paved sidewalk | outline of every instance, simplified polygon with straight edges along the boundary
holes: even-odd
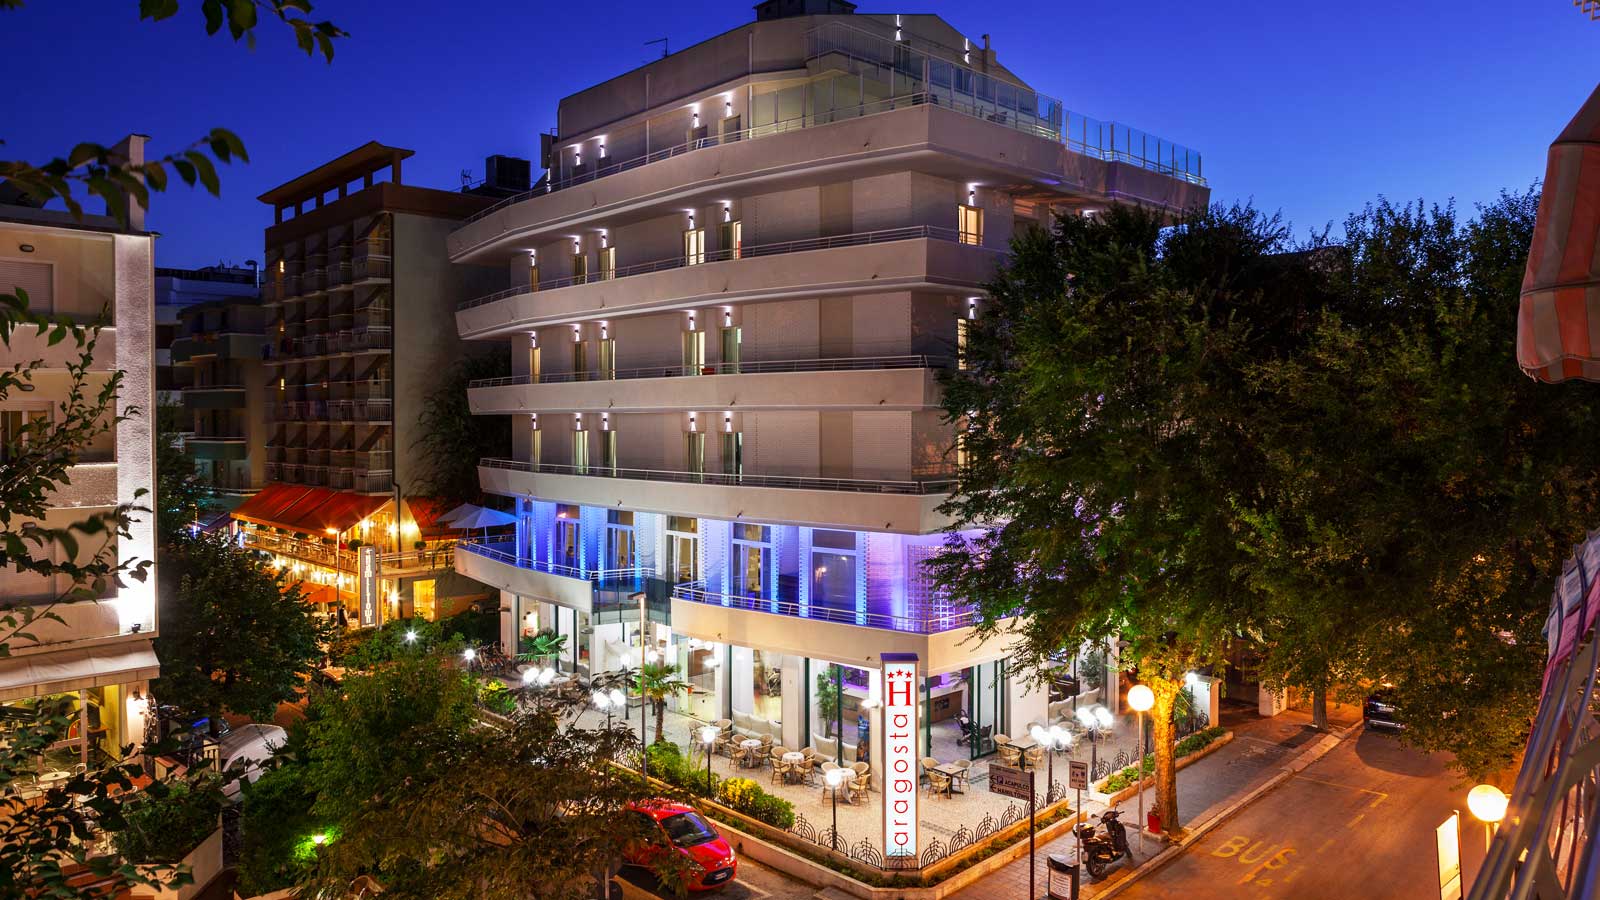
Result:
[[[1310,717],[1293,709],[1269,720],[1224,709],[1223,724],[1234,732],[1233,741],[1178,773],[1178,806],[1185,823],[1201,823],[1278,774],[1286,762],[1324,736],[1309,728]],[[1081,897],[1090,898],[1103,894],[1130,876],[1136,866],[1150,860],[1168,846],[1165,842],[1142,837],[1137,827],[1138,799],[1132,796],[1121,804],[1134,862],[1119,861],[1102,881],[1092,882],[1084,872]],[[1029,863],[1026,856],[954,895],[954,900],[1026,900],[1028,895]],[[1046,858],[1053,853],[1075,857],[1077,841],[1070,835],[1039,846],[1036,856],[1036,892],[1043,897],[1046,880]],[[1348,707],[1330,711],[1330,729],[1340,729],[1358,720],[1359,713]],[[1086,801],[1085,808],[1095,818],[1104,807]],[[1145,791],[1145,810],[1153,808],[1154,790]]]

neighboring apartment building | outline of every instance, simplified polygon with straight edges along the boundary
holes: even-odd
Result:
[[[184,308],[201,303],[234,298],[256,298],[258,294],[258,274],[255,268],[218,265],[192,269],[161,267],[155,269],[156,345],[155,363],[159,404],[180,405],[183,401],[181,392],[189,371],[173,367],[170,350],[178,332],[180,314]]]
[[[921,564],[939,550],[949,521],[937,511],[953,485],[955,436],[939,410],[938,372],[957,363],[965,321],[983,314],[983,287],[1017,230],[1129,201],[1175,212],[1208,201],[1198,154],[1136,130],[1071,114],[1000,64],[987,36],[971,40],[934,15],[856,15],[840,0],[774,1],[757,6],[758,20],[561,100],[547,184],[476,215],[448,236],[452,261],[506,266],[514,286],[461,303],[456,321],[463,338],[509,342],[515,376],[474,385],[469,398],[474,413],[515,417],[509,457],[481,461],[484,490],[516,499],[516,539],[459,545],[457,569],[502,591],[507,645],[544,627],[569,635],[567,668],[612,671],[640,654],[637,592],[646,595],[650,623],[642,650],[673,662],[696,689],[674,707],[703,721],[730,719],[791,748],[812,745],[883,771],[876,705],[885,653],[919,656],[923,756],[990,754],[993,733],[1023,734],[1053,699],[1008,678],[1005,641],[974,641],[970,607],[935,590]],[[954,720],[966,714],[978,738],[961,739]]]
[[[438,504],[411,495],[420,477],[419,423],[427,396],[468,347],[454,332],[453,298],[506,285],[503,267],[452,266],[445,253],[445,238],[462,220],[494,203],[496,197],[529,188],[527,163],[496,159],[491,181],[469,193],[404,185],[401,167],[412,151],[370,142],[259,196],[274,209],[274,224],[266,229],[262,298],[268,311],[264,354],[267,376],[262,409],[266,423],[265,489],[231,513],[248,544],[266,549],[320,588],[317,598],[357,613],[359,548],[376,547],[382,569],[378,590],[387,608],[377,616],[446,613],[484,594],[484,589],[448,572],[451,533],[434,527]]]
[[[266,414],[273,395],[269,393],[267,368],[263,355],[267,311],[254,296],[246,299],[215,300],[182,307],[170,351],[173,368],[182,373],[180,392],[187,435],[186,446],[195,463],[197,476],[221,495],[252,494],[264,485],[267,432]]]
[[[0,283],[7,293],[20,286],[28,292],[32,309],[84,323],[103,322],[89,374],[91,391],[118,370],[124,373],[115,410],[125,417],[81,454],[69,472],[70,482],[53,496],[44,524],[61,528],[122,504],[148,505],[154,482],[154,315],[152,290],[154,235],[144,230],[144,212],[133,203],[127,228],[108,216],[86,215],[75,220],[69,213],[0,202]],[[129,579],[98,600],[63,603],[51,611],[59,620],[40,621],[10,641],[9,656],[0,660],[0,705],[11,706],[54,695],[72,696],[79,716],[65,740],[45,754],[46,770],[68,772],[75,766],[120,756],[122,746],[142,742],[148,682],[160,673],[151,644],[156,632],[155,573],[146,580]],[[14,392],[0,402],[0,430],[9,445],[23,421],[55,417],[71,381],[66,367],[79,351],[70,339],[52,345],[32,329],[20,329],[0,349],[0,367],[40,359],[31,393]],[[70,587],[64,580],[44,578],[0,568],[0,609],[51,602]],[[156,560],[153,518],[145,512],[115,547],[120,559]],[[115,152],[135,164],[143,161],[144,136],[133,135],[118,145]],[[84,538],[80,552],[87,559],[101,542]]]

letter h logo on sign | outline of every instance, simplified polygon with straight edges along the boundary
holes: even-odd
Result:
[[[886,862],[915,865],[918,851],[918,710],[919,660],[915,654],[886,653],[882,655],[883,668],[884,702],[882,717],[884,734],[884,840]]]

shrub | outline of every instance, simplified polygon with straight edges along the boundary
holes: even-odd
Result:
[[[483,679],[479,684],[479,702],[489,711],[502,715],[509,715],[515,711],[517,704],[515,695],[501,682],[495,679]]]
[[[732,809],[764,823],[782,829],[788,829],[793,825],[795,818],[792,803],[765,791],[752,780],[744,778],[732,778],[723,782],[718,791],[718,801]]]
[[[1226,732],[1222,726],[1213,726],[1188,736],[1175,744],[1175,760],[1199,751],[1222,736]],[[1114,793],[1135,784],[1140,777],[1138,765],[1130,766],[1106,778],[1102,786],[1103,793]],[[1155,759],[1153,753],[1143,759],[1144,776],[1148,777],[1155,772]]]
[[[117,852],[131,863],[177,863],[207,838],[218,827],[223,798],[220,776],[211,773],[191,783],[177,783],[160,792],[148,790],[126,806],[125,813],[128,828],[115,834],[114,843]]]
[[[325,824],[309,812],[316,796],[305,778],[305,766],[298,764],[286,764],[265,772],[256,782],[245,786],[243,794],[242,844],[239,872],[242,894],[255,896],[295,885],[308,873],[316,858],[312,836],[325,831]]]

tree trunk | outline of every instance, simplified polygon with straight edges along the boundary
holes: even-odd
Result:
[[[1313,718],[1312,727],[1319,731],[1326,731],[1328,726],[1327,713],[1327,696],[1325,688],[1315,688],[1312,695],[1312,714]]]
[[[1182,837],[1182,830],[1179,823],[1176,785],[1177,771],[1175,754],[1176,732],[1172,719],[1175,702],[1184,685],[1182,680],[1152,678],[1144,682],[1151,688],[1154,695],[1154,704],[1149,714],[1151,720],[1147,727],[1152,728],[1154,741],[1155,773],[1154,809],[1160,820],[1162,831],[1172,838]]]
[[[652,700],[652,704],[655,716],[655,743],[661,743],[663,739],[663,733],[665,704],[664,700]]]

